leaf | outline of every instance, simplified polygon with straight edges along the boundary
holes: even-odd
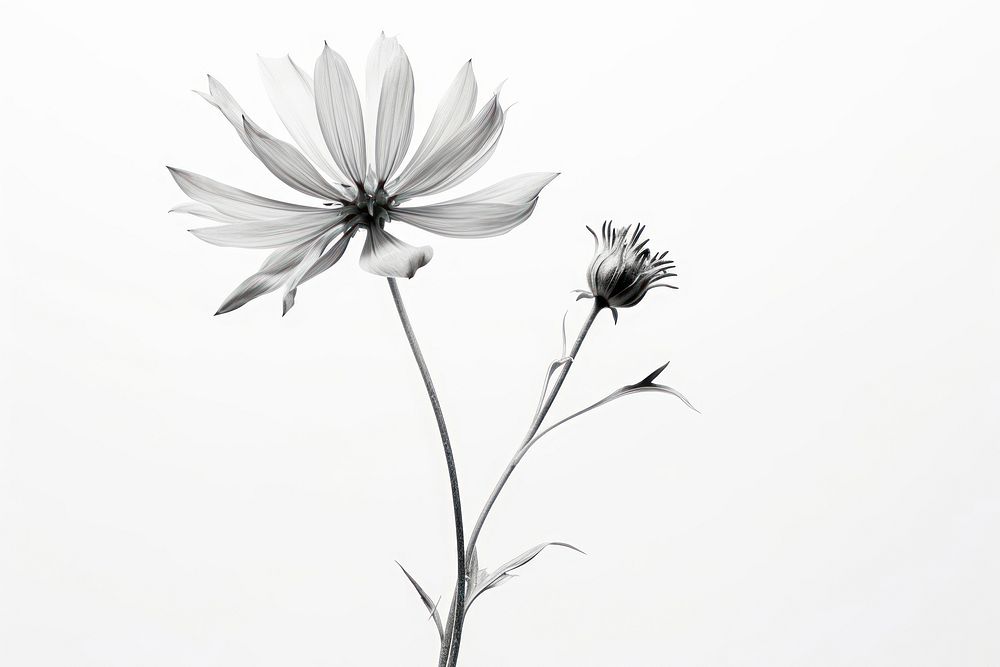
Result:
[[[468,597],[478,584],[480,573],[478,566],[478,550],[474,546],[471,555],[467,560],[466,565],[466,595]]]
[[[568,315],[568,308],[563,315],[561,331],[562,335],[562,340],[561,357],[565,358],[567,355],[567,340],[566,323]]]
[[[547,396],[550,384],[553,376],[561,367],[573,361],[572,357],[567,356],[551,362],[546,372],[541,393],[532,419],[536,418],[540,412]]]
[[[693,410],[700,413],[690,402],[687,398],[678,391],[669,386],[657,384],[654,381],[670,363],[668,362],[655,370],[637,383],[622,387],[600,400],[560,420],[538,433],[523,449],[527,450],[542,437],[557,427],[569,421],[574,418],[615,400],[632,394],[650,391],[669,394],[679,399],[686,405]]]
[[[656,378],[666,369],[670,362],[668,361],[655,370],[640,381],[637,385],[651,385]]]
[[[585,554],[582,550],[567,543],[561,542],[547,542],[535,546],[497,568],[492,574],[483,570],[476,586],[468,597],[466,604],[466,610],[470,607],[473,601],[485,591],[495,588],[515,577],[510,572],[525,565],[541,553],[548,546],[560,546]]]
[[[444,637],[444,630],[437,607],[438,603],[433,601],[431,597],[426,592],[397,560],[396,563],[416,590],[426,608],[430,613],[436,625],[440,639],[443,641]]]
[[[478,573],[478,550],[474,547],[471,555],[466,564],[466,576],[472,580],[475,578]]]

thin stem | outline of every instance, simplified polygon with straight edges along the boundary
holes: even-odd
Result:
[[[528,450],[563,384],[588,332],[599,313],[606,305],[603,301],[595,299],[593,306],[576,339],[569,354],[569,361],[559,369],[557,377],[545,396],[524,438],[514,456],[503,472],[482,510],[470,536],[465,555],[466,560],[471,560],[476,543],[487,517],[503,488],[516,467]],[[445,636],[445,643],[451,643],[447,661],[440,663],[439,667],[456,667],[465,613],[459,614],[454,602]],[[456,600],[460,589],[465,589],[465,577],[461,574],[456,592]]]
[[[569,361],[558,371],[558,375],[531,424],[524,438],[513,457],[505,469],[484,506],[469,537],[466,555],[467,560],[471,557],[484,523],[496,500],[515,468],[527,452],[532,441],[539,429],[563,384],[588,332],[604,304],[596,300],[569,353]]]
[[[466,564],[463,520],[457,472],[453,453],[443,414],[436,390],[406,311],[396,280],[389,276],[388,282],[399,317],[420,372],[435,416],[445,456],[452,496],[456,539],[457,579],[459,583],[456,588],[453,610],[449,617],[448,626],[461,627],[465,609],[465,578]],[[449,652],[449,633],[442,642],[441,653],[446,656]]]

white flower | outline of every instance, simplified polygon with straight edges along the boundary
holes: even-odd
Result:
[[[199,93],[222,112],[246,145],[277,178],[298,191],[322,201],[322,206],[306,206],[260,197],[191,172],[169,168],[179,187],[194,201],[173,209],[225,224],[189,230],[199,238],[215,245],[273,249],[263,265],[226,299],[216,314],[232,311],[259,296],[284,287],[283,312],[293,305],[297,286],[336,264],[359,228],[367,233],[359,264],[369,272],[382,276],[411,277],[433,257],[431,247],[412,247],[385,231],[386,223],[397,220],[446,237],[479,238],[504,234],[531,216],[540,192],[557,173],[524,173],[463,197],[428,205],[404,206],[408,200],[449,190],[474,174],[493,155],[506,119],[496,91],[476,114],[477,84],[469,61],[461,68],[440,103],[420,144],[403,167],[413,132],[414,81],[409,61],[396,39],[380,35],[367,59],[366,109],[364,115],[355,83],[344,59],[325,45],[312,78],[289,58],[260,59],[261,72],[270,99],[296,146],[270,135],[251,120],[221,84],[209,76],[209,93]]]

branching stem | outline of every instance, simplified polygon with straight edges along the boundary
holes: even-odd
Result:
[[[586,336],[597,316],[606,304],[596,299],[568,355],[569,360],[557,370],[557,377],[545,394],[523,440],[511,460],[506,467],[479,515],[466,547],[465,560],[471,561],[477,540],[487,517],[502,490],[516,467],[530,448],[534,438],[548,413],[572,366]],[[465,577],[464,573],[460,573],[448,626],[445,633],[445,643],[451,644],[446,661],[439,663],[439,667],[456,667],[464,617],[464,614],[457,613],[458,607],[464,607],[464,602],[458,602],[460,590],[464,601]]]

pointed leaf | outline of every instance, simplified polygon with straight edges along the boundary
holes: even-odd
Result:
[[[583,414],[624,396],[644,392],[656,392],[669,394],[679,399],[686,405],[693,410],[700,413],[683,394],[669,386],[651,383],[666,367],[666,363],[638,383],[622,387],[600,400],[558,421],[536,434],[532,440],[525,445],[523,449],[527,450],[542,437],[557,427]]]
[[[523,566],[532,560],[548,546],[559,546],[571,549],[583,554],[583,551],[567,543],[559,542],[547,542],[535,546],[500,566],[492,573],[485,574],[481,579],[466,602],[466,609],[470,607],[473,601],[486,591],[499,586],[515,576],[511,574],[512,571]]]
[[[641,380],[637,385],[641,386],[646,385],[652,385],[654,380],[666,369],[670,362],[668,361]]]
[[[539,398],[532,420],[538,416],[547,397],[551,380],[555,373],[563,366],[573,361],[572,357],[564,357],[550,363],[545,376],[542,389]]]
[[[562,349],[561,355],[564,359],[567,355],[567,337],[566,324],[568,313],[568,308],[563,315],[562,322]]]
[[[439,637],[443,642],[444,636],[444,631],[440,616],[437,610],[437,605],[419,584],[397,560],[396,563],[416,590],[426,608],[430,613],[437,627]]]

